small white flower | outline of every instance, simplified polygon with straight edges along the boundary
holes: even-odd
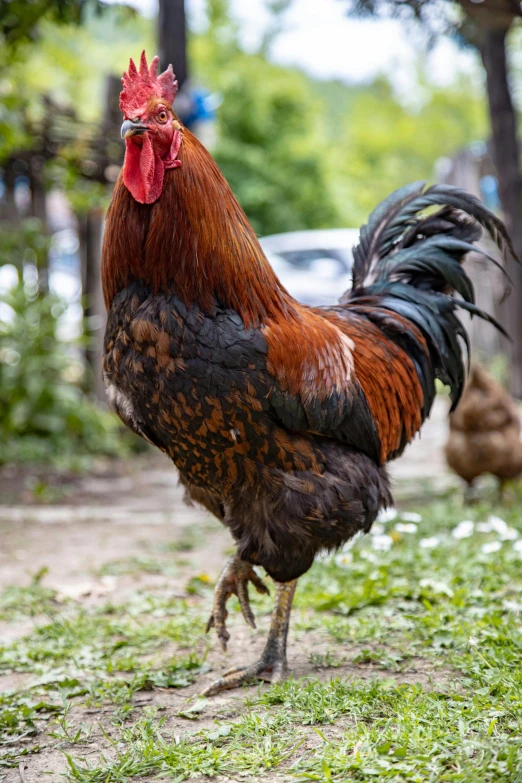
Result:
[[[372,544],[374,549],[380,551],[386,551],[390,549],[393,543],[393,539],[389,535],[383,534],[385,535],[379,535],[373,536],[372,540]]]
[[[521,608],[522,610],[522,605],[516,601],[504,600],[502,605],[506,611],[510,611],[516,614],[520,614]]]
[[[511,527],[507,527],[507,528],[504,533],[499,534],[499,539],[503,541],[508,540],[515,540],[518,538],[518,534],[517,530]]]
[[[398,513],[395,508],[388,508],[380,511],[377,518],[378,522],[384,523],[392,521],[397,517]]]
[[[470,520],[464,520],[459,522],[452,532],[452,536],[457,539],[463,539],[469,537],[473,534],[474,526],[474,522]]]
[[[372,536],[378,535],[382,535],[384,533],[385,529],[383,525],[377,522],[373,524],[370,532]]]
[[[395,525],[395,531],[402,533],[407,533],[411,534],[417,533],[418,529],[416,524],[412,523],[400,523],[400,522]]]
[[[376,563],[377,562],[377,558],[375,554],[369,550],[364,549],[366,550],[361,550],[360,555],[360,557],[372,563]]]
[[[499,551],[503,544],[499,541],[486,542],[486,543],[482,545],[481,550],[484,554],[490,554]]]
[[[400,514],[400,516],[404,521],[410,522],[419,523],[422,521],[422,517],[419,513],[413,512],[404,512]]]
[[[344,552],[346,553],[337,554],[334,559],[336,565],[341,568],[346,568],[352,565],[353,559],[353,554],[350,552]]]
[[[522,554],[522,540],[519,539],[513,543],[513,549],[519,553]]]
[[[432,536],[434,537],[422,538],[419,542],[420,547],[427,549],[436,548],[440,544],[440,540],[438,537]]]
[[[498,516],[491,515],[486,522],[482,522],[477,524],[476,528],[478,532],[483,533],[496,532],[500,540],[514,540],[518,538],[518,532],[513,528],[508,526],[506,522]]]
[[[454,593],[449,586],[445,582],[429,579],[431,578],[424,578],[419,581],[419,585],[423,588],[428,588],[434,593],[447,595],[449,598],[453,597]]]
[[[477,646],[478,644],[478,640],[476,637],[470,636],[468,640],[469,645],[472,646]]]
[[[490,515],[487,521],[491,528],[491,530],[496,532],[501,535],[505,533],[508,529],[508,525],[502,518],[492,515]]]

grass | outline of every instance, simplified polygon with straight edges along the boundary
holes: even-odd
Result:
[[[185,601],[152,593],[132,595],[125,603],[86,609],[75,602],[61,602],[36,579],[26,589],[10,588],[0,595],[0,620],[33,619],[32,632],[0,648],[0,672],[21,672],[31,678],[27,684],[0,696],[0,770],[17,765],[24,755],[57,747],[67,756],[67,780],[82,783],[123,783],[148,779],[180,781],[199,775],[303,781],[358,781],[489,783],[522,781],[522,558],[517,542],[522,536],[518,509],[484,504],[463,510],[458,499],[451,497],[410,509],[410,517],[390,519],[344,554],[317,563],[299,583],[291,631],[306,644],[316,633],[329,640],[327,652],[309,651],[310,668],[321,678],[293,679],[265,690],[249,690],[246,704],[239,698],[214,723],[200,722],[212,705],[204,700],[169,700],[169,708],[137,705],[141,690],[181,688],[198,679],[205,666],[204,618],[210,603],[210,587],[202,580],[188,584]],[[103,734],[104,753],[85,754],[93,733]],[[258,615],[270,610],[270,599],[255,597]],[[153,568],[149,560],[131,562],[132,571]],[[198,543],[188,539],[176,551],[194,550]],[[108,718],[100,724],[101,709]]]

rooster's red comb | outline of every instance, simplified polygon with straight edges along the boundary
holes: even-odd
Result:
[[[172,106],[178,87],[171,64],[162,74],[158,75],[158,67],[159,59],[156,55],[148,67],[145,51],[143,49],[140,59],[139,72],[132,58],[130,59],[128,71],[124,73],[122,79],[123,89],[120,95],[120,109],[127,117],[131,118],[139,114],[151,97],[155,96],[164,100]]]

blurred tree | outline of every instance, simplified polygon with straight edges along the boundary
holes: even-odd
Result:
[[[0,143],[0,151],[3,167],[4,203],[1,210],[3,217],[15,223],[22,218],[15,208],[14,194],[17,180],[23,175],[27,179],[31,215],[40,221],[45,232],[47,225],[44,166],[52,155],[52,118],[48,112],[52,104],[44,99],[37,129],[29,107],[35,103],[35,97],[22,82],[17,84],[12,78],[11,67],[27,55],[27,49],[39,38],[44,24],[78,25],[85,21],[87,9],[94,13],[99,12],[105,7],[100,0],[0,0],[0,116],[0,131],[4,125],[6,132]],[[39,265],[40,279],[40,292],[45,293],[48,285],[47,263]]]
[[[263,234],[340,225],[341,217],[335,205],[325,166],[318,151],[322,149],[325,127],[324,105],[319,97],[311,94],[309,80],[303,73],[269,63],[261,50],[256,54],[246,54],[240,48],[237,26],[231,19],[228,0],[207,0],[208,27],[205,34],[193,41],[194,67],[199,80],[222,95],[222,103],[218,112],[218,141],[213,154],[257,232]]]
[[[86,340],[82,344],[89,369],[85,377],[100,400],[106,399],[100,372],[105,308],[101,296],[99,262],[104,211],[110,196],[107,185],[116,179],[123,149],[119,135],[121,121],[118,106],[120,79],[116,78],[116,90],[110,93],[111,104],[116,105],[117,121],[107,115],[108,93],[102,93],[107,70],[117,62],[116,57],[128,62],[128,49],[123,53],[122,41],[134,38],[138,40],[150,26],[144,23],[138,33],[134,22],[136,14],[123,6],[104,6],[103,18],[99,15],[100,3],[88,0],[65,9],[47,2],[47,13],[43,13],[44,4],[17,8],[17,3],[11,3],[17,14],[27,9],[27,16],[22,20],[27,35],[18,37],[8,47],[8,68],[0,68],[0,121],[5,120],[7,127],[18,131],[0,139],[0,163],[3,169],[4,198],[0,200],[0,218],[11,223],[7,237],[13,236],[19,249],[19,262],[31,262],[26,253],[33,248],[27,229],[37,224],[42,240],[42,248],[37,257],[39,295],[44,297],[48,289],[47,253],[45,237],[53,229],[47,228],[46,190],[54,188],[67,192],[78,221]],[[14,196],[22,181],[27,183],[28,205],[24,208]],[[0,264],[8,257],[0,241]],[[119,38],[120,46],[106,45]],[[7,117],[2,109],[7,105],[11,110]],[[81,115],[77,114],[71,105],[78,105]]]
[[[223,103],[219,112],[219,141],[213,154],[258,233],[262,234],[339,225],[341,218],[335,206],[326,168],[318,150],[321,146],[321,127],[325,119],[322,104],[311,96],[304,76],[272,66],[259,56],[239,56],[235,59],[233,76],[223,86]]]
[[[467,81],[450,88],[427,88],[423,90],[424,100],[420,107],[402,106],[387,79],[381,77],[353,96],[348,110],[330,131],[339,134],[333,142],[335,153],[329,164],[336,169],[328,176],[334,179],[336,199],[346,209],[351,225],[358,226],[365,222],[369,213],[382,198],[396,188],[413,179],[432,180],[435,161],[442,156],[451,156],[471,141],[483,138],[487,125],[485,106],[481,98]]]
[[[506,41],[515,21],[522,16],[521,4],[515,0],[489,0],[485,3],[474,0],[459,0],[455,3],[436,0],[352,0],[348,13],[357,16],[389,16],[403,20],[419,22],[431,37],[441,34],[453,35],[478,49],[485,69],[494,160],[497,171],[500,197],[505,219],[517,254],[522,260],[522,170],[520,164],[520,147],[517,129],[517,120],[510,89],[507,59]],[[511,258],[507,264],[507,270],[513,280],[515,290],[502,306],[502,316],[512,341],[506,348],[510,356],[510,389],[517,397],[522,398],[522,267]]]
[[[258,232],[265,233],[327,226],[360,225],[385,194],[415,176],[432,178],[435,161],[442,155],[452,155],[471,140],[483,139],[486,129],[486,117],[482,98],[468,81],[451,88],[435,89],[420,77],[423,100],[422,108],[402,105],[385,79],[378,79],[373,84],[353,85],[332,81],[316,81],[295,70],[272,65],[266,58],[267,37],[263,36],[258,54],[246,54],[241,50],[237,27],[231,20],[227,0],[209,0],[207,7],[208,26],[206,33],[191,40],[192,68],[197,79],[221,93],[223,100],[218,113],[219,140],[213,153]],[[269,27],[269,42],[282,30],[288,0],[267,0],[267,7],[276,12]]]
[[[9,264],[21,271],[26,264],[34,266],[37,270],[46,265],[50,244],[50,240],[40,220],[36,218],[27,218],[14,226],[8,222],[0,222],[0,265]]]
[[[41,24],[45,20],[60,24],[81,24],[84,20],[88,9],[93,9],[99,13],[104,7],[102,0],[0,0],[0,64],[8,62],[18,48],[25,43],[33,42],[38,38]]]

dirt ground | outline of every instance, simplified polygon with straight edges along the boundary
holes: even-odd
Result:
[[[232,540],[219,523],[201,510],[184,506],[174,469],[162,455],[148,453],[130,463],[101,464],[95,472],[81,478],[57,477],[44,471],[24,472],[7,467],[0,470],[0,590],[9,585],[26,586],[34,575],[45,568],[42,584],[89,607],[108,600],[121,601],[137,590],[167,591],[186,598],[186,585],[192,577],[204,574],[214,581],[231,551]],[[269,617],[262,617],[254,633],[232,616],[230,650],[224,655],[213,639],[207,661],[211,670],[186,689],[142,691],[135,698],[136,708],[155,705],[166,715],[165,730],[177,736],[210,726],[218,718],[232,719],[244,709],[245,692],[233,692],[210,699],[195,723],[177,715],[185,704],[222,670],[255,659],[263,647]],[[441,447],[445,438],[446,401],[437,404],[433,419],[423,433],[422,442],[414,444],[393,471],[400,497],[422,495],[425,480],[440,487],[452,482],[445,471]],[[370,664],[351,665],[356,649],[337,650],[347,661],[334,671],[310,664],[309,650],[319,653],[332,649],[332,641],[314,631],[290,632],[289,658],[295,676],[319,677],[374,676],[379,673]],[[198,528],[197,547],[174,559],[168,580],[164,573],[135,572],[99,575],[105,564],[164,551],[183,533]],[[7,771],[4,783],[33,783],[44,780],[54,783],[60,782],[67,765],[59,743],[47,743],[40,753],[29,758],[21,768]],[[397,676],[404,682],[427,682],[433,676],[441,683],[446,675],[438,669],[435,674],[426,662],[413,660],[409,668]],[[27,622],[0,623],[0,642],[23,636],[30,628]],[[112,752],[99,727],[92,732],[91,742],[81,755]],[[30,683],[31,675],[11,674],[0,676],[0,693]],[[113,708],[93,710],[91,716],[111,736],[110,716]],[[85,720],[85,709],[76,716],[73,709],[72,720]],[[313,745],[318,735],[310,729],[308,741]],[[284,780],[280,774],[265,780]],[[331,733],[343,727],[338,725],[328,729]]]

